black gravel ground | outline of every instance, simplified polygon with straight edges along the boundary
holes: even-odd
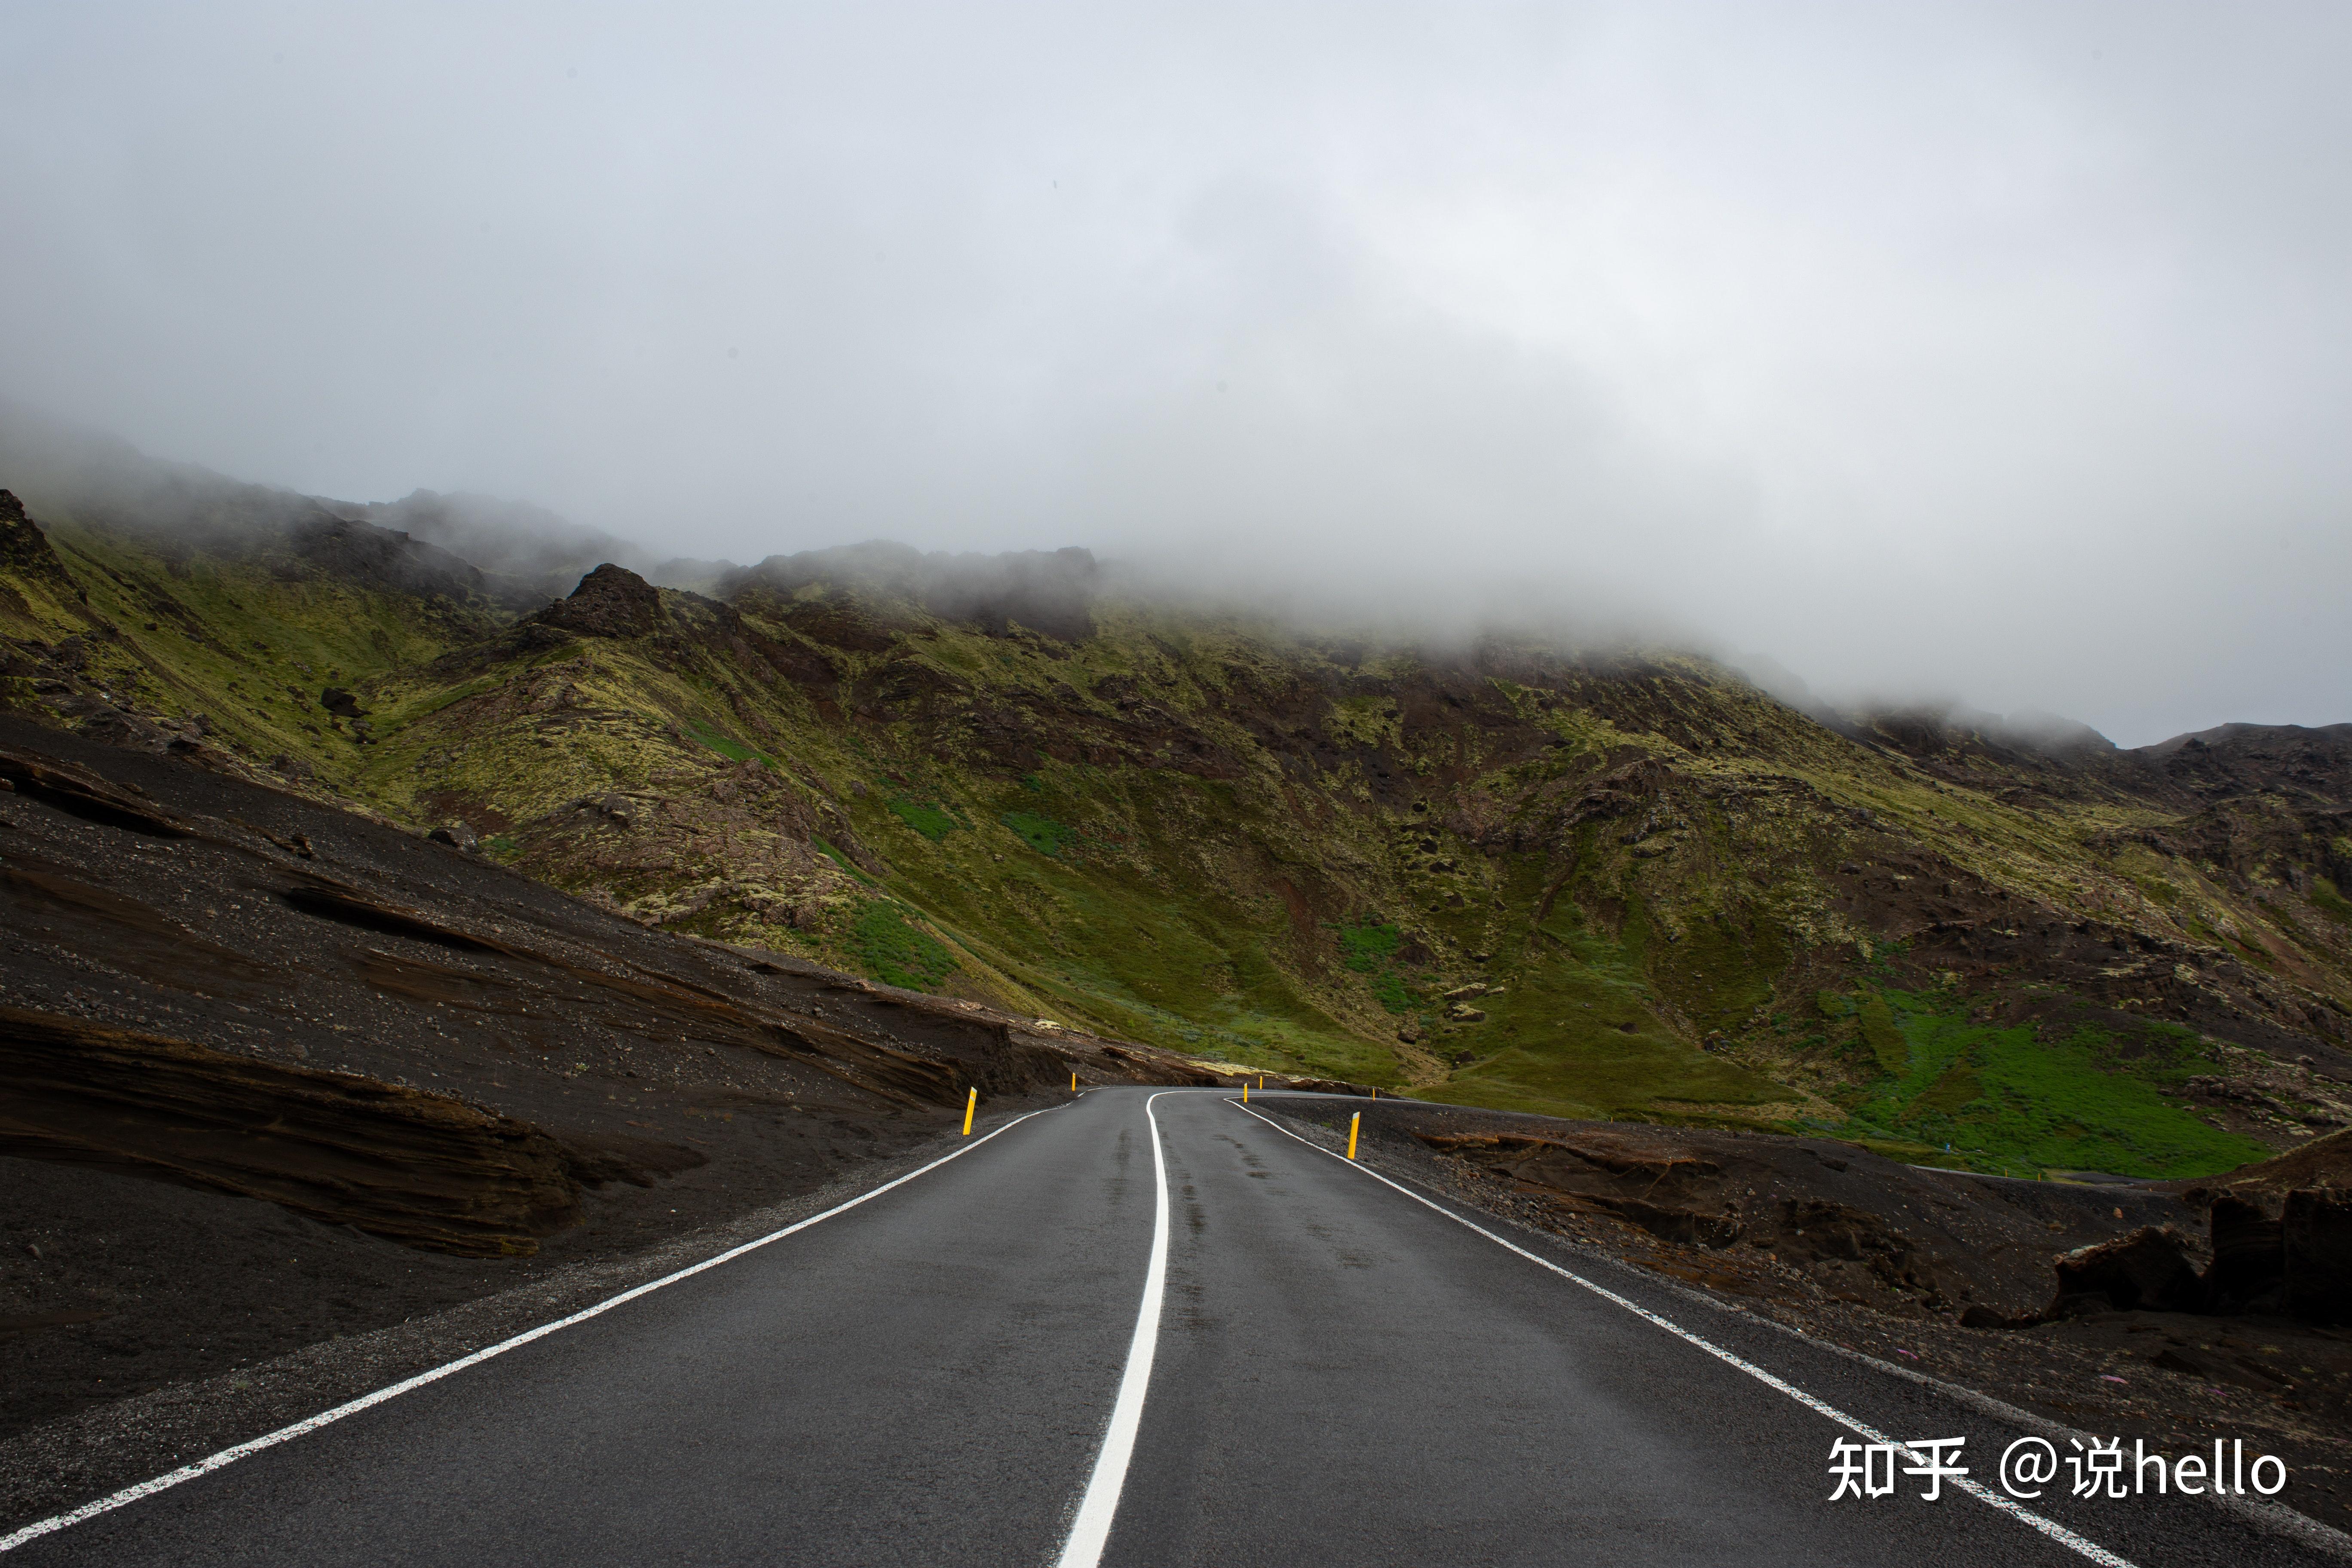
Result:
[[[540,1239],[538,1255],[483,1260],[419,1249],[238,1196],[82,1163],[24,1158],[46,1110],[0,1081],[0,1437],[112,1400],[250,1365],[318,1341],[357,1335],[593,1260],[621,1258],[788,1199],[937,1137],[961,1109],[873,1086],[863,1069],[760,1047],[740,1028],[707,1030],[689,1003],[707,994],[765,1019],[968,1069],[1003,1039],[990,1018],[943,1017],[940,1005],[809,967],[646,929],[494,865],[360,816],[185,764],[0,718],[0,750],[82,767],[192,832],[170,838],[62,807],[26,790],[0,793],[0,1006],[187,1041],[267,1062],[407,1086],[515,1118],[593,1154],[614,1175],[582,1193],[582,1222]],[[288,903],[283,889],[320,877],[460,932],[482,933],[526,957],[323,919]],[[1017,1084],[987,1096],[991,1110],[1029,1102]]]

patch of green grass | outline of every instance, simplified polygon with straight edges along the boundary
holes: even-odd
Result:
[[[1395,966],[1395,958],[1403,942],[1401,928],[1367,917],[1354,923],[1333,926],[1342,964],[1351,972],[1370,975],[1374,998],[1388,1014],[1402,1015],[1417,1004],[1413,991]]]
[[[2332,920],[2339,923],[2352,924],[2352,901],[2347,901],[2329,879],[2315,877],[2313,880],[2310,897],[2312,903]]]
[[[1010,811],[1001,816],[1000,821],[1032,848],[1050,858],[1058,858],[1081,837],[1078,829],[1035,813]]]
[[[1650,952],[1652,980],[1701,1028],[1737,1029],[1759,1007],[1771,999],[1775,978],[1787,963],[1786,946],[1767,922],[1746,923],[1720,915],[1692,922],[1678,943],[1652,945]]]
[[[947,835],[965,826],[958,817],[936,805],[900,797],[887,802],[888,810],[909,827],[929,841],[938,842]]]
[[[1533,921],[1546,874],[1539,861],[1510,868],[1503,894],[1511,917],[1479,916],[1482,947],[1490,936],[1495,957],[1481,976],[1493,989],[1475,1002],[1487,1021],[1435,1035],[1431,1045],[1442,1054],[1466,1049],[1475,1054],[1444,1083],[1416,1092],[1444,1101],[1570,1117],[1694,1119],[1682,1106],[1750,1106],[1786,1098],[1786,1091],[1753,1072],[1689,1044],[1660,1018],[1650,970],[1640,949],[1669,949],[1638,910],[1630,910],[1616,938],[1598,921],[1568,917],[1564,892],[1538,928]]]
[[[848,947],[874,976],[889,984],[915,990],[930,990],[957,972],[953,954],[935,938],[908,924],[899,908],[885,900],[871,900],[862,906],[849,934]]]
[[[1866,991],[1859,1001],[1857,1011],[1861,1035],[1883,1071],[1892,1075],[1902,1076],[1910,1067],[1911,1052],[1906,1035],[1897,1026],[1885,994],[1874,988]]]
[[[2006,1027],[1971,1022],[1956,1002],[1936,994],[1887,989],[1872,994],[1904,1047],[1904,1066],[1853,1106],[1847,1133],[1952,1148],[1952,1162],[2019,1175],[2048,1169],[2092,1169],[2129,1175],[2182,1178],[2213,1174],[2266,1156],[2270,1151],[2252,1140],[2214,1128],[2164,1092],[2206,1066],[2200,1040],[2178,1026],[2152,1023],[2129,1037],[2084,1025],[2053,1040],[2042,1038],[2032,1024]],[[1865,997],[1864,1019],[1875,1010]]]
[[[1358,973],[1376,973],[1391,961],[1402,944],[1402,934],[1398,927],[1367,920],[1351,926],[1338,926],[1338,942],[1342,961],[1348,968]]]
[[[1671,1104],[1753,1104],[1780,1096],[1777,1089],[1672,1037],[1562,1033],[1509,1047],[1455,1073],[1442,1085],[1421,1093],[1446,1102],[1576,1118],[1657,1118],[1674,1114]]]
[[[730,760],[738,763],[756,761],[772,767],[774,762],[763,752],[737,742],[698,720],[688,720],[684,727],[694,739],[710,750]]]

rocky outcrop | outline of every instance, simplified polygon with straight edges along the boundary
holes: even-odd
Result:
[[[2332,1324],[2352,1320],[2352,1193],[2331,1190],[2299,1190],[2287,1194],[2280,1225],[2284,1304],[2289,1314],[2306,1322]]]
[[[2205,1280],[2215,1300],[2226,1306],[2248,1306],[2276,1300],[2283,1280],[2284,1263],[2284,1239],[2281,1221],[2258,1203],[2226,1194],[2215,1200],[2210,1213],[2212,1257]]]
[[[2203,1311],[2210,1303],[2210,1291],[2187,1254],[2184,1239],[2168,1227],[2143,1226],[2117,1238],[2064,1254],[2056,1260],[2057,1294],[2048,1315],[2057,1317],[2087,1310],[2128,1311],[2137,1310],[2186,1312]]]
[[[2133,753],[2172,785],[2200,801],[2270,795],[2292,798],[2307,795],[2347,805],[2344,781],[2352,765],[2352,724],[2340,723],[2316,727],[2229,723],[2198,733],[2179,736]]]
[[[570,596],[532,617],[535,622],[583,636],[610,638],[625,638],[650,635],[661,628],[662,621],[660,593],[637,574],[607,563],[584,576]]]
[[[296,554],[311,566],[341,580],[381,591],[468,603],[484,597],[483,574],[467,561],[400,532],[321,511],[293,523],[286,535]]]
[[[0,489],[0,569],[19,575],[71,597],[79,593],[40,527],[29,518],[20,499],[9,490]]]

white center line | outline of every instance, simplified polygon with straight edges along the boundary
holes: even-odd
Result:
[[[1169,1090],[1149,1096],[1144,1106],[1151,1140],[1156,1184],[1153,1239],[1138,1317],[1126,1367],[1101,1449],[1056,1568],[1097,1568],[1107,1544],[1136,1440],[1154,1360],[1164,1290],[1170,1226],[1170,1202],[1166,1165],[1152,1102]]]
[[[535,1328],[350,1402],[70,1510],[25,1526],[0,1539],[0,1552],[215,1471],[250,1455],[289,1441],[557,1331],[602,1314],[629,1301],[714,1268],[856,1207],[971,1152],[1042,1111],[1031,1111],[940,1158],[820,1213],[693,1265],[612,1297],[566,1317]],[[1165,1200],[1162,1180],[1163,1231]]]
[[[1226,1103],[1310,1149],[1344,1163],[1448,1219],[1653,1323],[1874,1443],[1890,1442],[1883,1434],[1764,1369],[1690,1331],[1634,1301],[1516,1244],[1359,1163],[1345,1162],[1344,1157],[1287,1130],[1250,1108],[1229,1100]],[[2134,1568],[2127,1560],[1972,1479],[1960,1477],[1953,1481],[1957,1489],[2007,1514],[2105,1568]],[[1900,1443],[1906,1454],[1917,1454]]]

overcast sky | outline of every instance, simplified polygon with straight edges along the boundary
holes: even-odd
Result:
[[[981,550],[1066,545],[1256,583],[1462,606],[1497,595],[1635,611],[1727,651],[1767,651],[1827,690],[1953,694],[1997,710],[2051,708],[2135,744],[2223,721],[2352,721],[2352,7],[2329,5],[1380,5],[1106,6],[66,5],[0,0],[0,370],[5,390],[171,457],[345,500],[389,499],[419,486],[528,499],[663,551],[740,559],[868,537]]]

